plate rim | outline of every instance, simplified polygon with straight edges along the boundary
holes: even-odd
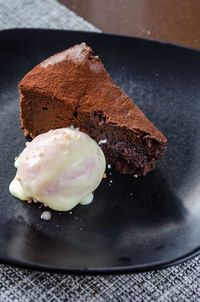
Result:
[[[191,252],[175,259],[175,260],[163,262],[153,263],[150,265],[138,265],[120,266],[116,266],[113,268],[108,268],[104,267],[100,268],[90,267],[86,268],[82,267],[78,268],[74,268],[58,266],[52,266],[44,264],[38,264],[11,259],[9,260],[8,258],[0,256],[0,264],[11,265],[19,268],[28,269],[34,271],[48,272],[65,274],[66,273],[74,275],[101,275],[132,274],[130,273],[138,274],[136,273],[155,271],[162,270],[170,267],[180,265],[178,264],[183,264],[197,256],[200,255],[200,246]]]
[[[105,36],[111,36],[115,37],[132,39],[145,41],[149,43],[161,44],[170,46],[175,47],[181,48],[187,50],[196,52],[200,53],[200,49],[193,48],[191,47],[176,43],[164,41],[165,40],[159,40],[141,37],[128,35],[124,35],[115,33],[105,32],[96,32],[76,30],[55,29],[41,28],[33,28],[29,27],[31,28],[12,28],[8,29],[0,30],[0,33],[5,32],[10,32],[19,31],[17,32],[24,31],[48,31],[61,32],[76,33],[87,34]]]

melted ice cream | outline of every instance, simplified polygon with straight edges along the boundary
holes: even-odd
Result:
[[[84,133],[67,128],[60,128],[62,129],[52,130],[38,136],[25,148],[16,161],[17,173],[9,188],[12,194],[22,200],[29,200],[34,199],[47,205],[54,210],[65,211],[69,210],[76,206],[78,203],[87,204],[91,202],[93,198],[92,192],[97,188],[101,181],[105,170],[105,158],[103,152],[96,142]]]

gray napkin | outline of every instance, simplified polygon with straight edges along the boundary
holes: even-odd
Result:
[[[136,274],[101,276],[78,276],[62,274],[37,272],[5,265],[0,265],[0,301],[18,301],[22,302],[35,301],[39,302],[68,301],[92,302],[95,301],[126,301],[145,302],[149,301],[166,302],[170,301],[179,302],[200,302],[200,258],[199,256],[180,265],[158,271],[154,271]],[[73,30],[100,31],[94,26],[75,14],[71,11],[54,0],[0,0],[0,29],[4,29],[20,27],[48,28]]]
[[[54,0],[0,0],[0,30],[12,28],[43,28],[60,29],[75,30],[90,31],[101,32],[97,28],[64,6]]]

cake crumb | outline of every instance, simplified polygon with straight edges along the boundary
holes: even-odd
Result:
[[[110,184],[111,183],[114,181],[110,180]]]
[[[20,176],[19,178],[18,176],[17,179],[20,183],[21,179]]]
[[[111,165],[109,164],[107,165],[108,169],[111,169]]]
[[[15,161],[18,160],[18,157],[15,157]]]
[[[134,193],[130,193],[131,197],[133,194]]]
[[[102,178],[107,178],[107,177],[106,173],[104,173]]]
[[[30,157],[26,157],[26,160],[30,159],[28,158]]]
[[[139,176],[136,174],[132,175],[136,178]]]
[[[31,142],[26,142],[26,146],[28,146],[30,143]]]
[[[69,213],[71,216],[72,212],[72,211],[70,211]]]

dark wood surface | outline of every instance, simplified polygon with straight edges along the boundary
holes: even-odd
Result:
[[[148,38],[170,42],[200,49],[200,0],[58,0],[79,15],[105,32],[115,33]]]

